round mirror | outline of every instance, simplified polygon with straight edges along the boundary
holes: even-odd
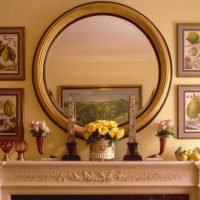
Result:
[[[69,94],[73,94],[77,102],[77,122],[76,127],[77,135],[81,136],[83,126],[95,117],[99,119],[98,112],[92,108],[101,110],[106,107],[108,111],[103,113],[108,117],[115,120],[127,130],[128,126],[128,99],[129,95],[134,94],[136,98],[136,109],[137,113],[136,128],[139,130],[146,126],[156,115],[163,105],[169,89],[171,78],[171,65],[169,52],[164,40],[154,25],[146,18],[135,10],[120,4],[100,2],[81,5],[65,13],[57,19],[48,29],[43,36],[36,51],[33,68],[33,78],[36,93],[43,107],[49,116],[63,129],[67,130],[67,120],[66,107]]]

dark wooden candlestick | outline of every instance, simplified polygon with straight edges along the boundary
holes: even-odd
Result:
[[[129,142],[127,143],[128,147],[128,153],[124,156],[123,160],[126,161],[141,161],[142,159],[142,157],[138,154],[138,150],[137,147],[138,143],[137,142],[133,143]]]
[[[81,160],[79,155],[77,153],[76,148],[76,144],[77,143],[73,142],[68,143],[70,142],[66,143],[67,148],[68,152],[67,154],[62,157],[62,161],[79,161]]]

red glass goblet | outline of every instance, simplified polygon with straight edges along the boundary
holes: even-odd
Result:
[[[1,160],[5,161],[9,161],[10,160],[8,155],[13,146],[13,142],[9,140],[3,140],[5,141],[0,141],[0,147],[4,153],[3,159]]]
[[[17,160],[24,161],[25,159],[24,158],[24,154],[27,150],[28,146],[27,142],[24,140],[20,140],[22,141],[16,141],[14,144],[14,148],[15,150],[18,154]]]

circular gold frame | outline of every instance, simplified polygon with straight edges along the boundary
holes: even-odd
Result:
[[[62,114],[59,111],[52,102],[48,96],[45,84],[44,75],[44,68],[46,56],[49,48],[51,44],[60,32],[61,31],[72,23],[82,18],[94,15],[101,15],[99,14],[111,15],[122,18],[131,22],[144,32],[148,38],[154,48],[157,57],[159,68],[159,76],[158,85],[154,95],[149,104],[147,108],[137,117],[136,122],[136,126],[137,132],[143,128],[151,122],[158,113],[162,107],[167,97],[171,82],[171,74],[172,74],[170,53],[164,39],[158,29],[154,26],[152,22],[143,15],[137,11],[131,8],[124,5],[115,3],[107,2],[94,2],[92,3],[88,3],[74,8],[68,11],[62,15],[54,21],[43,35],[40,41],[36,50],[34,59],[33,64],[33,80],[35,91],[40,102],[42,106],[51,119],[60,127],[65,130],[67,130],[67,118]],[[76,124],[75,127],[78,136],[83,137],[81,135],[83,127]],[[128,123],[122,127],[128,130]]]

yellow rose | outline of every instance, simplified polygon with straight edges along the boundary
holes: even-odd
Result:
[[[114,128],[118,127],[118,126],[117,122],[113,121],[110,121],[109,124],[109,128]]]
[[[112,138],[116,137],[117,133],[118,135],[119,129],[117,128],[112,128],[109,132],[110,137]]]
[[[100,135],[106,135],[107,132],[108,134],[108,128],[104,126],[101,126],[98,130]]]
[[[90,132],[84,132],[84,136],[83,134],[84,138],[84,139],[88,140],[91,134]]]
[[[99,124],[103,124],[103,120],[96,120],[95,123]]]
[[[96,127],[96,129],[98,129],[102,126],[104,125],[101,123],[95,123]]]
[[[109,121],[105,120],[103,120],[103,125],[107,127],[109,127],[109,123],[110,125]]]
[[[123,137],[124,135],[124,131],[125,133],[124,129],[120,129],[117,134],[117,139],[119,139]]]
[[[91,133],[95,131],[96,130],[96,126],[95,123],[89,123],[87,126],[87,131]]]

